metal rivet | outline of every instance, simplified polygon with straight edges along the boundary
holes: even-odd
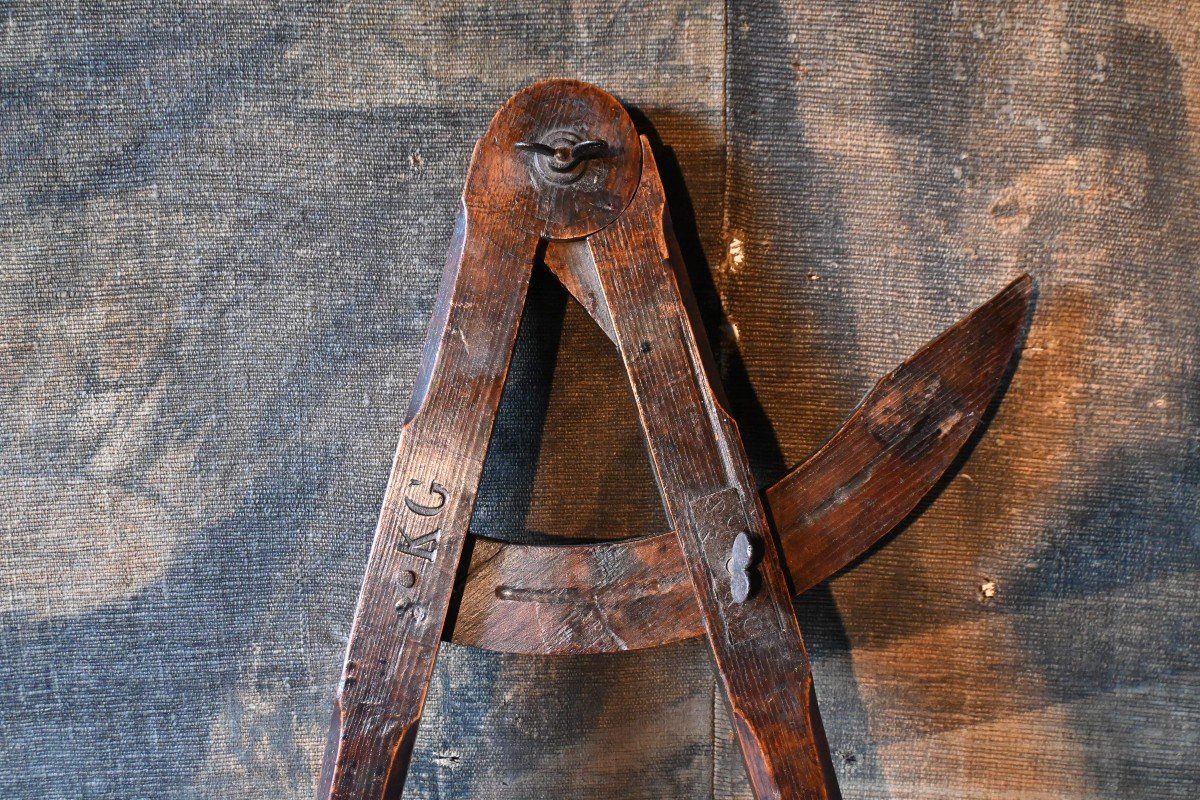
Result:
[[[743,531],[737,535],[731,549],[731,555],[727,568],[730,575],[730,588],[732,599],[738,603],[743,603],[751,596],[753,585],[750,569],[754,561],[755,553],[754,545],[748,533]]]

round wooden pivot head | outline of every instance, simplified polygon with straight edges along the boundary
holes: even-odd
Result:
[[[615,98],[593,85],[573,80],[550,80],[536,83],[513,96],[494,116],[486,135],[477,143],[464,193],[464,202],[469,210],[505,215],[515,227],[542,238],[556,240],[583,238],[613,222],[630,202],[639,183],[642,159],[640,141],[630,116]],[[572,147],[583,143],[586,156],[573,163],[567,156]],[[538,150],[559,151],[560,161]]]

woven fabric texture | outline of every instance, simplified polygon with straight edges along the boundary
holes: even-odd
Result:
[[[798,601],[834,759],[847,800],[1194,798],[1199,795],[1200,407],[1200,5],[1191,0],[941,1],[698,0],[469,3],[2,2],[0,15],[0,796],[9,800],[287,800],[313,797],[329,712],[363,567],[474,141],[507,96],[541,77],[581,77],[619,95],[655,143],[682,247],[756,472],[765,484],[814,450],[882,374],[1025,270],[1038,282],[1035,311],[1020,363],[986,432],[916,517],[860,563]],[[751,795],[703,641],[641,653],[565,658],[506,656],[447,645],[440,655],[406,799],[747,800]],[[501,539],[619,538],[665,526],[618,356],[585,315],[545,275],[536,276],[473,527]]]

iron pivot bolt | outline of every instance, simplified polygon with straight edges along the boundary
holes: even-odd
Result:
[[[586,161],[611,155],[608,143],[601,139],[582,139],[571,132],[561,131],[550,135],[549,142],[531,141],[520,141],[515,143],[515,148],[535,154],[535,163],[541,175],[549,181],[561,184],[573,182],[583,175],[586,165]]]

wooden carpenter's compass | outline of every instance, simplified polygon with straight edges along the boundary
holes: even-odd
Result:
[[[518,653],[583,653],[638,649],[704,634],[710,644],[756,796],[762,800],[838,797],[820,724],[810,667],[791,600],[859,556],[907,515],[940,477],[978,424],[1013,357],[1027,314],[1032,280],[1024,275],[883,379],[819,452],[761,494],[755,486],[735,423],[726,412],[692,306],[653,154],[618,101],[596,87],[573,81],[546,81],[519,92],[498,112],[475,150],[418,380],[394,462],[356,613],[337,701],[320,792],[320,800],[381,800],[400,796],[440,640]],[[481,540],[472,553],[453,626],[447,623],[481,475],[535,259],[539,256],[617,346],[626,369],[671,531],[636,540],[580,546],[525,546]]]

